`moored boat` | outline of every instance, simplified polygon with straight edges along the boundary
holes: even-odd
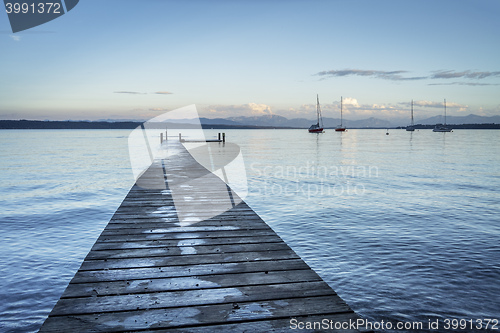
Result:
[[[347,130],[346,129],[344,125],[343,127],[342,120],[343,122],[342,112],[343,114],[342,109],[342,95],[341,98],[341,121],[340,125],[335,128],[335,131],[339,132],[343,132]]]
[[[446,123],[446,99],[444,99],[444,124],[436,124],[435,129],[434,127],[433,132],[451,132],[452,130],[452,128],[447,126]]]
[[[317,94],[317,124],[315,124],[311,125],[309,129],[308,128],[309,133],[322,133],[324,132],[323,123],[321,115],[321,112],[319,100],[319,96]]]
[[[414,126],[413,109],[413,99],[411,102],[411,122],[410,126],[408,126],[406,127],[406,131],[413,131],[415,130]]]

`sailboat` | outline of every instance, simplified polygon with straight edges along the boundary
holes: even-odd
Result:
[[[321,111],[319,101],[319,97],[317,94],[317,124],[315,124],[311,125],[309,129],[308,128],[309,133],[323,133],[324,128],[323,127],[323,123],[321,115]]]
[[[411,122],[410,126],[408,126],[406,127],[406,131],[413,131],[415,130],[414,126],[413,109],[413,99],[411,102]]]
[[[342,95],[341,97],[341,121],[340,125],[335,128],[335,131],[340,132],[342,132],[346,130],[346,129],[342,124],[342,118],[343,120],[342,115]]]
[[[444,125],[442,124],[437,124],[433,130],[433,132],[451,132],[452,130],[452,128],[446,126],[446,99],[444,99]]]

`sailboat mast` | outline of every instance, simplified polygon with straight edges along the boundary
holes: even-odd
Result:
[[[319,106],[319,96],[317,93],[317,124],[319,127],[319,113],[320,115]]]
[[[343,119],[342,114],[342,95],[341,97],[341,122],[340,126],[342,127],[342,123]]]
[[[411,102],[411,126],[415,125],[414,124],[413,111],[413,99]]]
[[[446,127],[446,99],[444,99],[444,124]]]

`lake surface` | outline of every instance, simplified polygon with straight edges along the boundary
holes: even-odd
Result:
[[[430,129],[411,132],[398,130],[359,130],[337,133],[332,130],[322,134],[310,134],[305,130],[224,130],[228,140],[241,146],[248,182],[248,194],[245,200],[359,315],[373,322],[421,322],[425,325],[440,319],[440,331],[444,331],[444,319],[499,319],[500,313],[500,130],[457,130],[451,133],[433,133]],[[0,277],[0,332],[36,332],[41,325],[133,183],[127,147],[129,130],[0,130],[0,204]],[[207,138],[223,130],[206,130]]]

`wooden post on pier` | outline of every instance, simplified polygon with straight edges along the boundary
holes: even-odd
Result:
[[[163,133],[160,133],[160,143],[163,143]]]
[[[222,142],[225,143],[225,133],[222,133]]]
[[[218,140],[221,141],[221,133],[218,133]]]
[[[180,132],[179,135],[179,142],[182,142],[182,136]]]

